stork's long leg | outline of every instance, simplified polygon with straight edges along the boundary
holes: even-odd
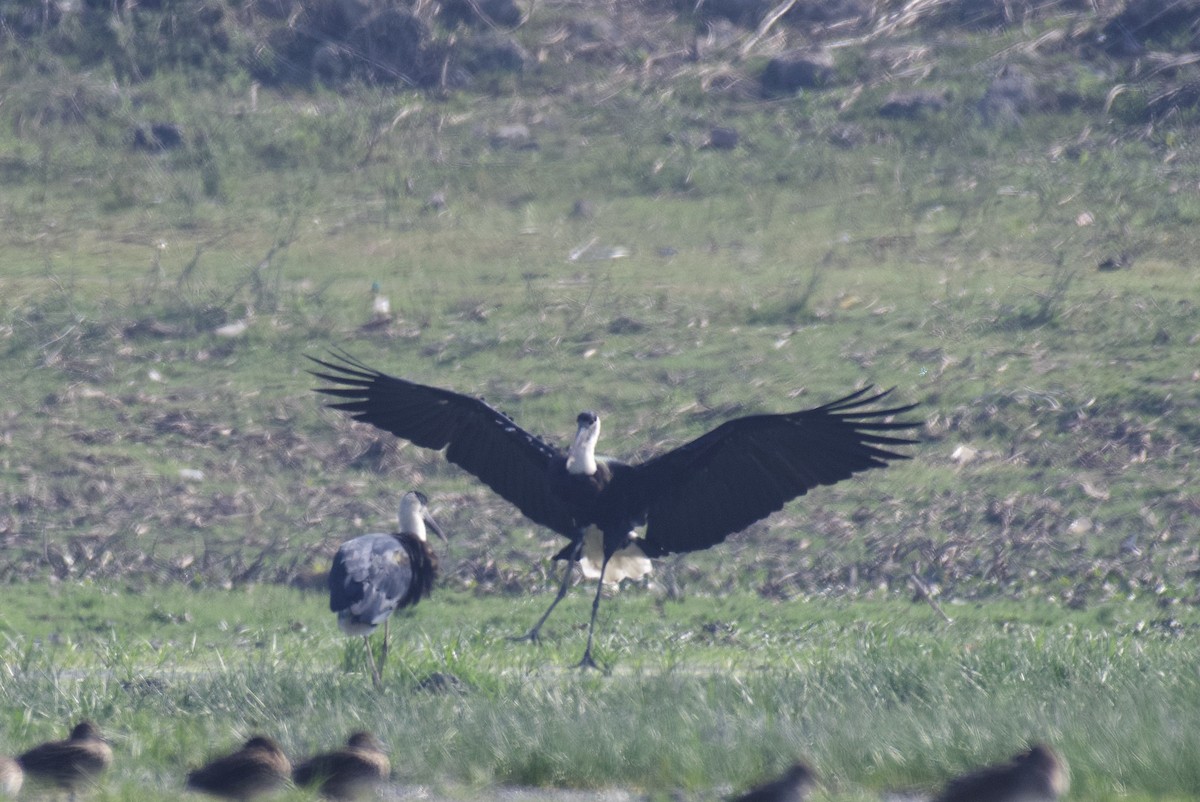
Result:
[[[368,659],[374,685],[377,690],[382,689],[382,679],[379,670],[377,669],[373,653],[369,640],[369,636],[364,635],[363,640]]]
[[[603,587],[604,573],[611,555],[606,553],[602,565],[595,595],[593,602],[586,649],[578,667],[599,669],[600,668],[591,655],[593,640],[594,627]]]
[[[558,591],[550,606],[535,624],[525,635],[513,637],[513,641],[528,641],[534,643],[540,643],[540,629],[556,606],[562,601],[568,591],[573,570],[578,560],[582,546],[582,539],[567,561],[567,565]]]
[[[379,665],[380,669],[380,674],[379,685],[382,686],[382,672],[389,654],[390,646],[389,630],[391,617],[389,616],[384,623],[383,643],[381,652]]]

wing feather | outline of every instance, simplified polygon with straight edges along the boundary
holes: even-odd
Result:
[[[818,486],[833,484],[865,470],[886,466],[889,462],[909,457],[888,449],[917,442],[891,433],[914,429],[920,422],[891,420],[916,405],[876,409],[866,408],[888,396],[890,390],[870,395],[870,386],[823,406],[794,413],[750,416],[731,420],[691,442],[632,468],[625,491],[638,498],[647,513],[647,527],[642,547],[649,557],[708,548],[783,507],[789,501]]]
[[[407,552],[393,535],[374,533],[357,537],[344,543],[335,555],[329,575],[330,605],[331,612],[349,611],[360,620],[376,624],[381,623],[392,612],[407,593],[414,579],[413,568]]]
[[[336,386],[316,388],[318,392],[340,400],[327,406],[349,413],[354,419],[372,425],[422,447],[445,452],[447,460],[469,472],[535,522],[570,537],[574,530],[570,512],[553,493],[549,479],[551,463],[562,455],[559,450],[519,427],[511,418],[480,399],[390,376],[368,367],[346,355],[335,354],[330,361],[308,357],[324,370],[309,371],[315,376]]]

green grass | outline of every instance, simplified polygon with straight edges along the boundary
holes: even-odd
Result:
[[[372,691],[357,640],[340,637],[320,595],[263,586],[234,592],[158,590],[136,596],[99,586],[5,589],[3,744],[10,750],[59,732],[68,720],[87,715],[105,723],[119,758],[106,784],[109,793],[171,795],[184,767],[254,731],[270,732],[294,755],[329,746],[350,729],[371,727],[391,745],[397,780],[472,797],[500,784],[575,789],[626,788],[657,796],[676,789],[703,799],[746,785],[802,754],[820,769],[829,799],[853,799],[887,790],[933,790],[953,772],[1010,754],[1031,738],[1053,741],[1071,763],[1074,799],[1189,798],[1200,792],[1200,776],[1191,768],[1199,684],[1190,639],[1200,620],[1192,610],[1171,618],[1149,604],[1113,603],[1083,612],[1048,603],[950,605],[951,625],[920,603],[823,601],[770,603],[746,594],[672,602],[635,589],[603,605],[598,654],[613,665],[611,675],[567,669],[581,650],[588,595],[577,590],[550,622],[543,647],[509,642],[540,611],[544,598],[505,601],[445,591],[396,623],[383,693]],[[448,693],[425,690],[422,683],[435,673],[452,675],[462,682]]]

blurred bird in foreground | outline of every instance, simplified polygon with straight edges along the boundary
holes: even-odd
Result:
[[[319,785],[320,792],[324,797],[335,800],[350,800],[369,794],[390,775],[390,762],[382,745],[373,735],[367,732],[355,732],[349,738],[346,746],[333,752],[318,754],[297,765],[293,773],[294,782],[300,786]]]
[[[211,761],[204,766],[189,773],[186,784],[189,789],[232,800],[247,800],[277,790],[285,785],[291,774],[291,765],[279,745],[269,738],[259,735],[250,738],[239,750]]]
[[[755,787],[740,796],[733,798],[732,802],[804,802],[816,782],[816,774],[803,762],[798,761],[779,777]]]
[[[23,783],[24,773],[16,759],[5,756],[0,756],[0,795],[11,797],[16,797],[20,790]]]
[[[47,742],[35,747],[20,755],[17,760],[25,775],[41,783],[55,786],[68,792],[70,798],[74,799],[75,793],[80,787],[93,782],[111,765],[113,755],[110,746],[102,737],[98,728],[91,721],[82,721],[75,726],[67,740]]]
[[[1053,749],[1043,744],[1037,744],[1028,750],[1015,756],[1009,763],[985,767],[951,780],[934,802],[1054,802],[1068,790],[1069,782],[1066,767]]]

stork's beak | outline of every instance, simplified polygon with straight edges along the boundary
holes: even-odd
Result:
[[[445,542],[448,544],[448,538],[441,528],[429,515],[425,515],[423,518],[425,525],[437,535]]]

